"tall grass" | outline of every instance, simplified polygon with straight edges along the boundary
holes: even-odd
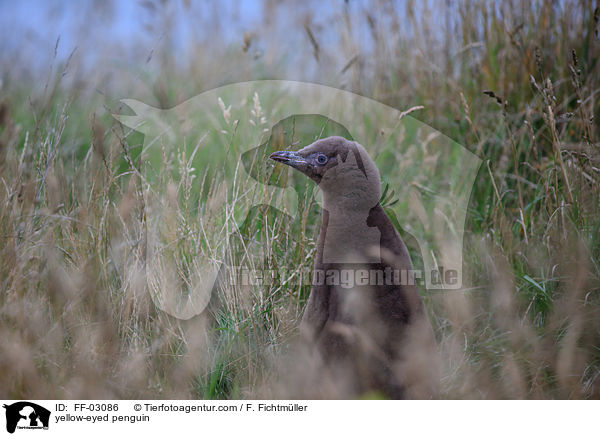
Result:
[[[147,284],[145,182],[140,167],[141,135],[125,129],[109,116],[121,110],[118,99],[131,96],[161,107],[171,107],[201,91],[232,81],[265,78],[297,78],[349,89],[403,110],[420,104],[425,108],[411,114],[456,140],[484,159],[471,195],[464,246],[465,290],[445,292],[423,291],[444,364],[442,398],[600,398],[600,219],[600,159],[598,139],[600,72],[598,62],[599,4],[592,2],[462,2],[456,6],[371,1],[361,5],[337,5],[326,24],[301,7],[284,30],[273,17],[290,15],[289,6],[268,5],[261,29],[239,37],[239,46],[223,47],[216,66],[209,41],[195,45],[188,65],[175,64],[166,47],[157,49],[151,70],[141,60],[134,73],[117,80],[99,62],[86,82],[76,55],[65,66],[56,62],[39,91],[31,92],[15,66],[4,65],[0,117],[0,376],[0,396],[8,398],[252,398],[302,395],[287,371],[308,287],[279,283],[265,287],[219,287],[207,312],[182,322],[155,307]],[[241,258],[252,242],[271,247],[266,258],[270,268],[298,271],[311,267],[319,215],[309,207],[298,224],[286,222],[265,211],[236,237]],[[174,30],[167,11],[157,7],[152,12],[166,33]],[[299,58],[281,55],[290,49],[284,31],[297,36]],[[291,246],[289,226],[299,226],[304,239]],[[181,266],[190,260],[188,246],[173,254]],[[192,234],[199,234],[199,224],[181,214]],[[205,201],[221,202],[217,189],[207,190]],[[375,121],[363,128],[374,133],[379,130]],[[89,92],[103,82],[102,93]],[[271,101],[261,95],[267,113]],[[219,33],[211,39],[218,48]]]

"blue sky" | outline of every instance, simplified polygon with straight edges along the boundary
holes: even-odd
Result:
[[[214,62],[212,70],[217,70],[206,86],[217,86],[233,80],[248,80],[252,78],[275,78],[325,83],[320,74],[343,86],[340,70],[359,54],[363,71],[369,72],[369,61],[374,45],[374,36],[366,17],[372,16],[381,27],[379,37],[384,44],[397,45],[398,39],[410,38],[413,28],[407,16],[407,4],[412,4],[416,17],[427,16],[432,24],[428,37],[435,37],[445,20],[444,7],[446,0],[430,0],[428,7],[418,0],[412,2],[396,0],[394,10],[400,24],[398,29],[392,29],[388,2],[376,0],[347,0],[288,2],[277,0],[227,0],[217,1],[167,0],[0,0],[0,36],[3,46],[0,52],[1,78],[27,83],[29,77],[42,88],[46,82],[49,70],[60,73],[53,63],[56,41],[60,37],[56,57],[63,63],[75,49],[75,57],[69,71],[77,70],[77,74],[70,74],[65,80],[90,80],[90,72],[106,73],[92,85],[105,90],[97,81],[114,82],[114,77],[151,75],[160,70],[162,59],[180,65],[204,65]],[[308,22],[320,45],[320,56],[318,61],[313,57],[314,50],[303,25]],[[246,31],[256,35],[247,54],[241,51]],[[143,83],[152,84],[152,77]],[[231,71],[243,71],[236,75]]]
[[[56,41],[60,37],[57,55],[59,59],[66,59],[75,47],[98,47],[118,43],[126,48],[135,43],[147,44],[149,48],[163,37],[160,27],[155,25],[158,16],[164,17],[159,1],[155,2],[139,0],[109,1],[95,0],[73,1],[69,2],[57,0],[26,0],[20,1],[0,0],[0,36],[3,42],[3,52],[22,55],[28,61],[46,63],[53,54]],[[184,0],[167,2],[169,12],[176,23],[173,44],[182,48],[194,35],[210,37],[211,27],[218,27],[220,42],[225,44],[242,43],[244,31],[251,31],[262,23],[266,3],[249,0],[227,0],[216,2],[191,2],[188,8]],[[327,14],[341,1],[320,5],[317,15]]]

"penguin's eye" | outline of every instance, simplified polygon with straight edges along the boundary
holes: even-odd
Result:
[[[316,159],[318,164],[322,165],[326,164],[328,160],[327,156],[323,154],[319,154]]]

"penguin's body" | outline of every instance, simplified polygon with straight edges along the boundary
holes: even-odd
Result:
[[[322,384],[333,388],[323,395],[330,397],[354,397],[377,391],[389,398],[429,398],[435,395],[435,370],[428,369],[425,374],[419,374],[424,360],[435,361],[436,347],[432,329],[416,284],[410,282],[413,267],[408,251],[401,237],[379,202],[381,194],[379,171],[361,144],[339,137],[330,137],[319,140],[297,152],[282,151],[273,153],[270,158],[293,167],[315,181],[323,193],[323,214],[314,268],[313,285],[301,324],[302,335],[310,344],[314,344],[319,357],[323,363],[323,375],[330,383]]]

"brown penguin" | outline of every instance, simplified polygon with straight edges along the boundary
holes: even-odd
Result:
[[[289,165],[317,183],[323,195],[323,214],[314,268],[313,285],[301,324],[301,334],[315,349],[324,366],[319,370],[323,377],[317,384],[327,389],[321,396],[339,398],[357,397],[369,393],[378,393],[390,398],[431,398],[437,395],[437,351],[433,332],[417,287],[411,280],[413,267],[405,244],[380,203],[381,183],[378,169],[362,145],[341,137],[334,136],[319,140],[298,151],[279,151],[270,155],[270,159]]]

